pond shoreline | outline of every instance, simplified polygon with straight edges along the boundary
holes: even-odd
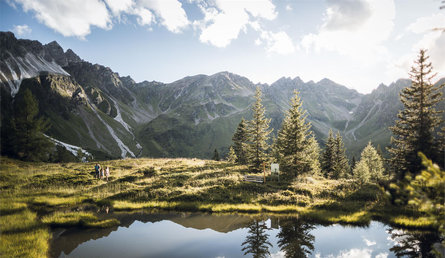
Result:
[[[243,181],[244,175],[249,174],[247,167],[226,162],[191,159],[131,159],[106,161],[101,164],[111,167],[110,181],[95,179],[93,163],[64,163],[60,164],[23,162],[2,157],[0,161],[0,220],[2,231],[2,241],[0,251],[7,256],[26,256],[43,257],[47,255],[50,228],[62,226],[88,228],[104,228],[118,226],[121,221],[110,219],[103,219],[96,215],[95,210],[106,207],[113,211],[124,210],[157,209],[179,211],[198,211],[216,213],[233,213],[295,215],[321,223],[336,223],[358,225],[367,225],[372,220],[378,220],[391,225],[417,229],[433,229],[437,227],[429,218],[417,211],[392,206],[386,194],[379,185],[371,183],[362,185],[351,179],[334,180],[322,178],[318,175],[304,175],[288,181],[278,181],[268,174],[264,184]]]

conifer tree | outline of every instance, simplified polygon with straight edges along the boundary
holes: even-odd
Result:
[[[256,218],[249,226],[248,233],[244,242],[242,243],[244,255],[252,254],[252,257],[257,258],[269,257],[270,253],[269,248],[273,246],[268,239],[270,235],[265,231],[268,230],[266,225],[264,221],[258,221]]]
[[[212,157],[212,159],[216,161],[220,161],[220,157],[218,152],[216,148],[214,151],[213,159]]]
[[[246,145],[248,141],[247,128],[247,124],[243,117],[237,128],[232,138],[233,144],[234,142],[233,147],[236,157],[237,157],[236,162],[240,164],[247,164],[247,158]]]
[[[255,97],[256,100],[252,108],[253,114],[253,119],[249,121],[247,129],[248,141],[248,163],[252,170],[256,171],[260,171],[263,163],[266,161],[267,156],[266,152],[269,148],[267,141],[269,139],[269,135],[273,129],[269,129],[269,125],[271,120],[265,117],[265,109],[261,103],[262,99],[262,95],[261,91],[259,87],[257,87]]]
[[[322,169],[324,172],[325,177],[329,177],[328,176],[332,171],[334,166],[335,160],[335,139],[331,128],[329,131],[328,138],[326,142],[324,151],[322,155],[321,162],[322,160]]]
[[[416,153],[421,152],[435,161],[438,155],[435,146],[434,132],[437,126],[442,122],[438,114],[440,112],[435,110],[435,105],[442,100],[442,94],[439,87],[434,86],[431,82],[434,76],[431,62],[428,61],[428,57],[425,50],[420,50],[415,65],[411,68],[410,77],[412,81],[412,85],[402,90],[400,94],[400,98],[405,108],[399,112],[397,121],[394,126],[390,128],[393,134],[391,141],[392,146],[388,148],[391,158],[390,160],[392,169],[395,173],[398,180],[402,180],[408,172],[418,174],[421,169],[421,160]]]
[[[232,163],[235,163],[237,159],[237,157],[235,153],[234,148],[231,146],[230,146],[228,155],[227,160]]]
[[[334,158],[334,162],[331,175],[330,176],[335,179],[337,179],[343,177],[347,177],[349,170],[350,172],[349,162],[346,156],[346,150],[343,143],[342,138],[339,132],[338,131],[335,140],[335,145]]]
[[[308,145],[305,152],[310,162],[308,164],[308,168],[304,171],[309,171],[313,174],[321,175],[320,153],[320,148],[318,143],[316,139],[312,134],[311,136],[308,140]]]
[[[14,155],[20,159],[31,161],[46,161],[49,157],[50,149],[55,145],[43,134],[48,130],[49,126],[48,121],[37,117],[39,111],[38,102],[29,89],[25,89],[22,93],[17,94],[15,99],[14,106],[15,115],[12,121],[13,134],[12,138]]]
[[[351,173],[351,175],[353,175],[353,171],[356,165],[356,160],[354,155],[352,158],[350,169]]]
[[[366,182],[372,179],[377,180],[382,179],[384,171],[383,162],[381,157],[378,153],[376,149],[372,145],[370,141],[364,149],[361,154],[361,158],[356,167],[353,171],[354,177],[358,179],[363,182]]]
[[[442,127],[440,131],[438,133],[438,139],[437,143],[438,149],[438,158],[437,160],[440,167],[441,165],[442,169],[445,169],[445,127]]]
[[[280,130],[278,134],[277,144],[278,146],[281,158],[280,162],[282,167],[286,171],[292,176],[303,173],[308,172],[312,169],[314,169],[316,174],[319,170],[318,151],[318,145],[312,136],[312,132],[310,130],[311,124],[306,121],[306,111],[302,109],[302,103],[299,94],[296,90],[295,95],[291,100],[291,106],[287,113]]]

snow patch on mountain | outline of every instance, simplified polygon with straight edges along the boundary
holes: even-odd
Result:
[[[65,143],[49,136],[48,135],[44,135],[47,137],[57,145],[64,147],[67,150],[77,157],[79,150],[83,153],[84,157],[83,157],[82,161],[86,162],[86,157],[88,156],[92,156],[92,154],[85,150],[80,147]]]
[[[64,69],[53,60],[50,62],[41,57],[35,55],[31,53],[27,53],[24,57],[14,57],[11,53],[7,52],[9,55],[8,59],[3,60],[5,70],[0,70],[0,74],[2,78],[2,82],[9,85],[12,98],[16,95],[19,90],[22,80],[38,76],[41,72],[45,72],[70,76]],[[10,74],[10,76],[6,75]]]

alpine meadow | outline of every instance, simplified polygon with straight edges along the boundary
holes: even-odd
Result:
[[[395,257],[445,257],[445,25],[445,5],[443,1],[361,0],[280,1],[270,0],[234,1],[131,0],[125,1],[101,0],[34,1],[11,0],[0,3],[0,85],[1,101],[0,212],[0,257]]]

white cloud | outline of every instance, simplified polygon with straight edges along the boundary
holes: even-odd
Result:
[[[289,5],[290,4],[286,5],[286,8],[285,6],[286,11],[291,11],[294,9]]]
[[[363,258],[371,258],[371,256],[372,250],[368,249],[352,249],[348,250],[342,250],[339,255],[335,256],[338,258],[354,258],[358,257]]]
[[[158,20],[160,24],[172,32],[179,33],[190,24],[185,11],[178,0],[106,0],[102,1],[98,0],[15,0],[15,2],[21,4],[26,12],[30,11],[34,12],[37,19],[44,24],[65,36],[75,36],[82,38],[91,33],[91,27],[95,26],[104,29],[111,29],[113,23],[112,19],[116,18],[120,21],[122,14],[134,15],[139,25],[151,25]],[[13,1],[9,5],[14,6]]]
[[[13,32],[18,35],[20,36],[28,34],[32,32],[32,30],[29,26],[25,24],[26,25],[15,25],[13,29]]]
[[[374,241],[369,240],[365,238],[364,237],[364,242],[365,242],[367,246],[371,246],[376,244],[376,242]]]
[[[201,42],[211,44],[217,47],[225,47],[230,44],[232,40],[236,39],[241,31],[246,31],[248,25],[257,26],[256,30],[258,30],[258,21],[262,19],[268,20],[272,20],[276,18],[277,14],[275,11],[275,7],[270,0],[244,1],[226,1],[216,0],[213,6],[206,2],[200,2],[199,5],[205,16],[203,22],[197,22],[196,24],[201,30],[200,38]]]
[[[278,252],[270,254],[270,257],[273,258],[282,258],[286,257],[286,253],[283,251],[278,251]]]
[[[119,16],[121,12],[127,12],[131,10],[134,4],[133,0],[105,0],[106,3],[112,12],[114,16]]]
[[[290,54],[295,52],[295,47],[291,39],[286,32],[281,31],[276,33],[271,32],[267,31],[263,31],[260,36],[262,40],[264,40],[266,45],[266,49],[268,52],[275,53],[283,55]]]
[[[160,17],[161,23],[163,25],[170,31],[175,33],[179,33],[190,24],[185,11],[182,7],[182,4],[177,0],[141,0],[140,3],[143,6],[152,10]]]
[[[441,13],[438,13],[431,16],[418,18],[415,22],[411,23],[406,29],[411,32],[419,34],[431,31],[435,29],[440,28],[445,31],[445,14]]]
[[[36,18],[47,26],[51,28],[65,36],[75,36],[83,38],[91,32],[91,27],[94,26],[104,29],[111,29],[111,18],[105,5],[103,2],[96,0],[65,0],[61,1],[57,0],[16,0],[16,2],[21,4],[25,12],[31,11],[35,13]]]
[[[160,24],[167,28],[170,31],[174,33],[179,33],[190,24],[185,11],[182,7],[182,4],[177,0],[105,0],[113,15],[117,17],[124,13],[136,16],[138,24],[142,26],[147,25],[151,25],[152,23],[156,23],[156,17],[160,22]]]
[[[131,13],[137,16],[138,16],[137,19],[138,24],[142,26],[147,25],[151,25],[154,21],[155,19],[153,13],[149,10],[145,8],[141,7],[140,7],[132,10]]]
[[[375,258],[387,258],[388,257],[388,253],[381,253],[377,254]]]
[[[409,72],[411,66],[413,66],[420,49],[427,49],[427,53],[430,57],[429,61],[432,62],[434,70],[438,73],[438,78],[445,76],[445,59],[443,58],[445,55],[445,48],[443,47],[445,44],[445,14],[441,13],[438,13],[431,16],[421,17],[417,19],[406,27],[406,34],[410,34],[420,35],[421,37],[417,42],[412,45],[410,53],[408,53],[394,60],[388,64],[387,72],[392,78],[407,77],[407,73]]]
[[[370,18],[371,14],[370,4],[364,0],[328,0],[328,5],[330,6],[326,9],[325,16],[325,22],[323,25],[323,27],[329,30],[346,29],[358,29]]]
[[[305,35],[302,40],[301,45],[308,51],[314,51],[319,52],[323,50],[332,51],[358,59],[363,61],[376,63],[385,59],[387,55],[387,49],[383,46],[383,42],[388,39],[394,26],[395,8],[393,0],[369,0],[357,2],[355,5],[350,6],[351,0],[343,1],[336,0],[328,2],[329,6],[326,10],[324,21],[318,32]],[[362,14],[357,16],[356,12]]]

